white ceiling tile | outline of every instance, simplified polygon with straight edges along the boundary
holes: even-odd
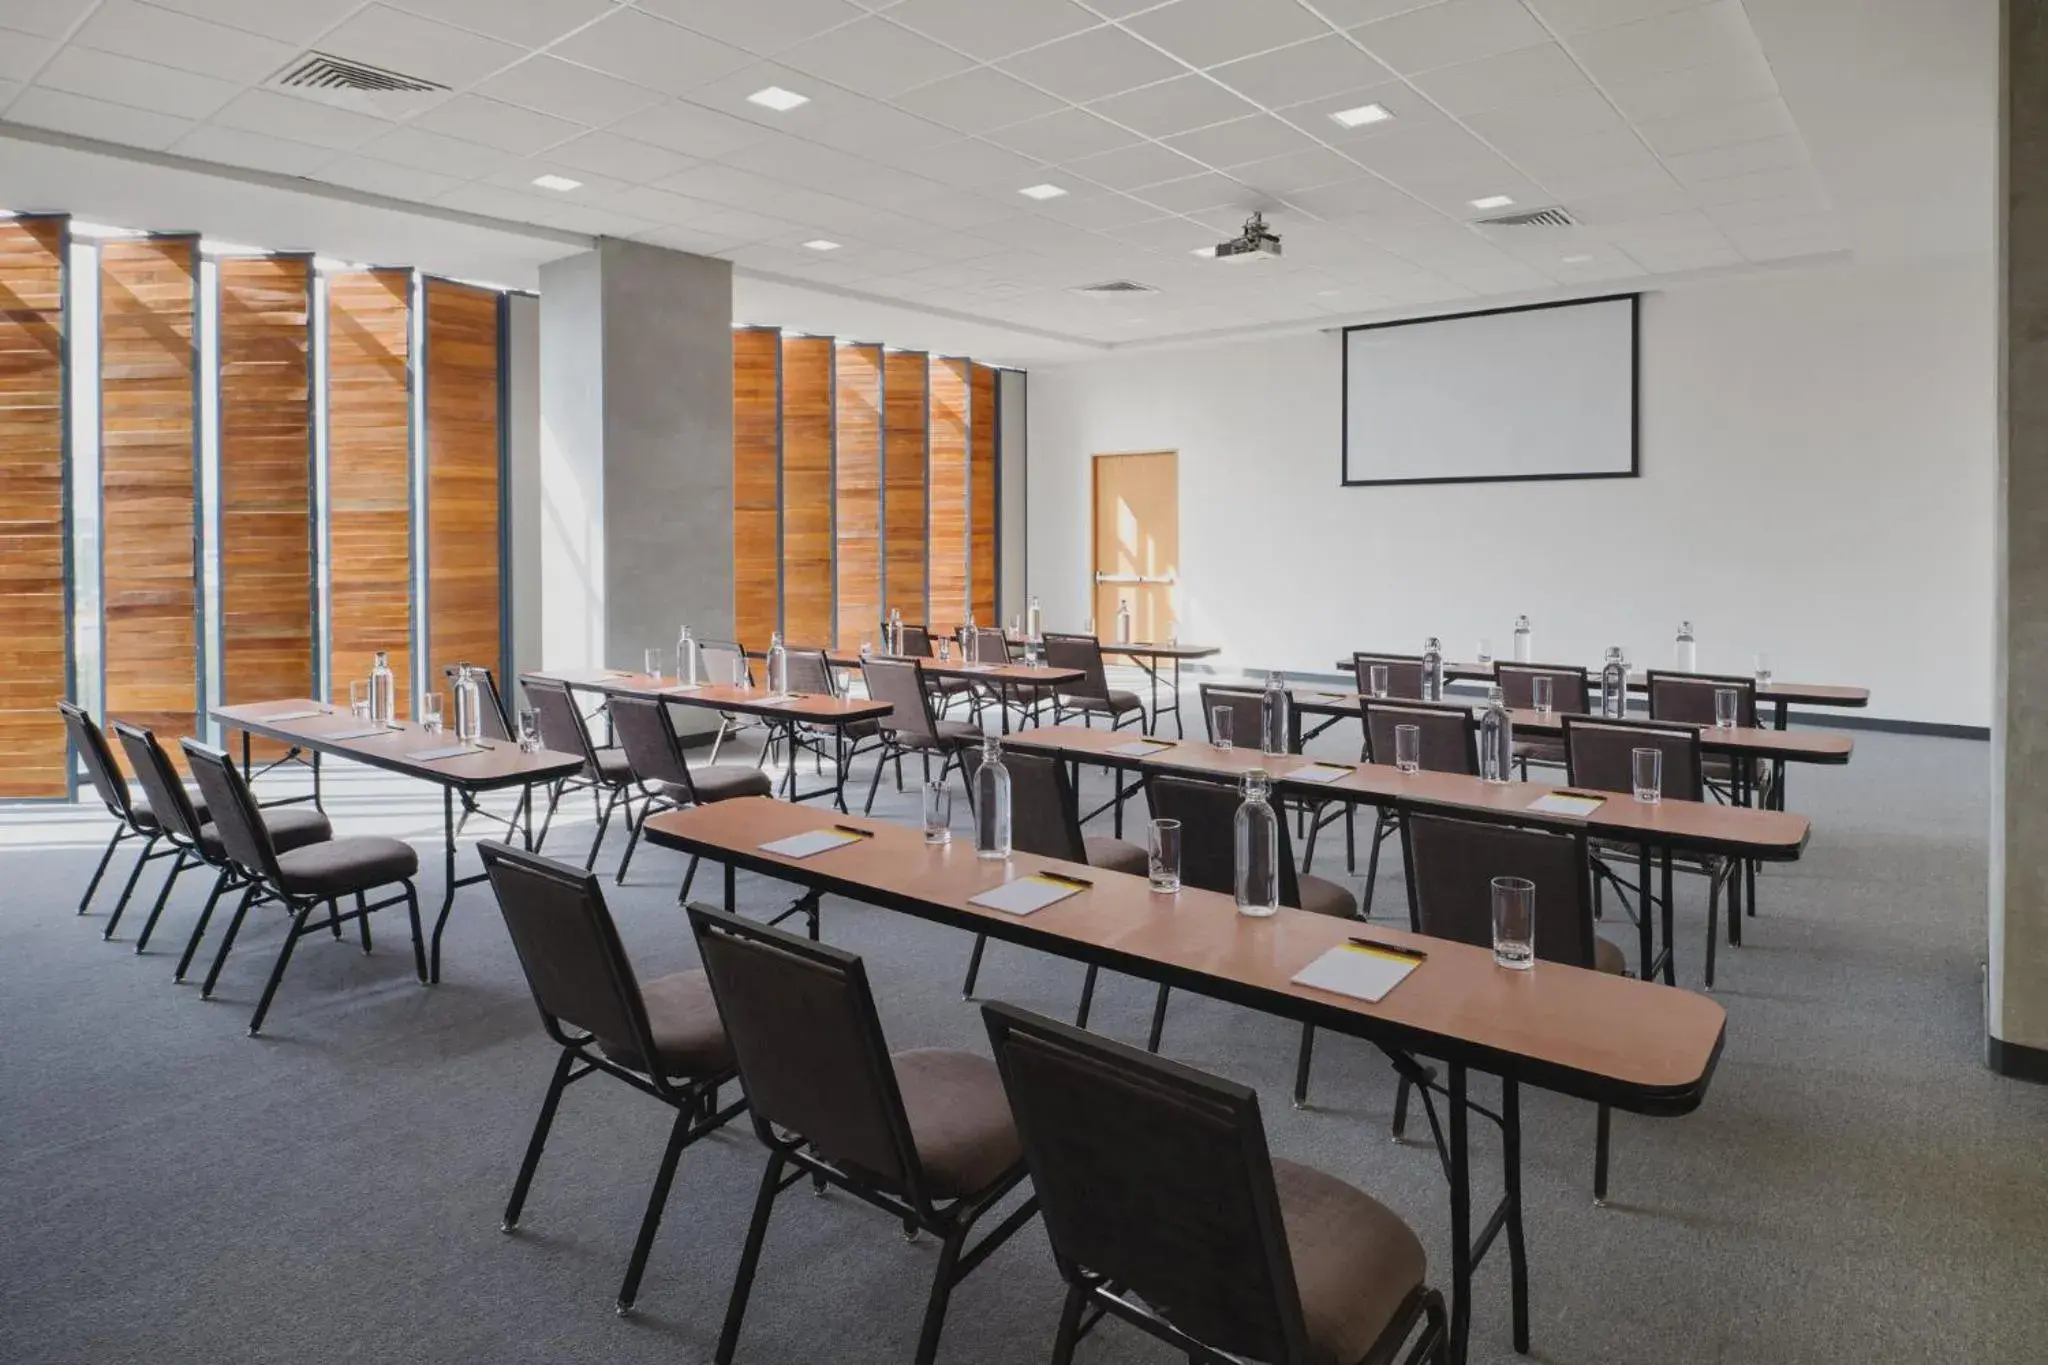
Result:
[[[980,140],[963,140],[931,149],[907,161],[918,174],[945,184],[966,188],[1001,185],[1008,190],[1047,176],[1047,168],[1035,161]]]
[[[9,0],[0,14],[6,29],[52,39],[64,37],[81,16],[92,8],[96,0]]]
[[[1075,160],[1061,168],[1111,189],[1128,190],[1200,173],[1205,166],[1159,143],[1143,142],[1132,146]]]
[[[0,79],[0,113],[4,113],[7,104],[19,94],[24,87],[20,81]]]
[[[459,182],[456,177],[418,168],[360,156],[347,156],[321,167],[316,179],[371,193],[399,199],[425,201],[445,193]]]
[[[1190,74],[1105,99],[1091,106],[1096,113],[1149,137],[1164,137],[1255,113],[1256,107],[1205,76]]]
[[[526,55],[521,48],[380,4],[370,4],[319,39],[321,51],[459,88],[466,86]]]
[[[578,124],[476,95],[459,95],[412,119],[411,126],[522,155],[530,154],[578,135],[584,129]]]
[[[518,161],[484,179],[484,183],[528,195],[549,205],[577,204],[595,205],[628,188],[627,182],[565,166],[548,153]],[[538,186],[533,182],[542,175],[560,175],[579,182],[576,189],[568,191],[548,190]]]
[[[1211,167],[1223,169],[1311,148],[1316,144],[1297,129],[1273,116],[1261,114],[1209,126],[1167,139],[1165,144]]]
[[[389,0],[392,4],[413,13],[529,48],[539,48],[609,11],[613,0]]]
[[[1346,29],[1444,2],[1444,0],[1313,0],[1314,7],[1337,27]]]
[[[1440,4],[1414,10],[1351,29],[1350,34],[1378,59],[1397,72],[1408,74],[1482,58],[1549,40],[1549,34],[1518,0],[1446,0]]]
[[[1208,74],[1249,99],[1273,109],[1390,80],[1393,73],[1345,37],[1333,34],[1215,67]]]
[[[895,97],[892,103],[912,113],[964,133],[980,133],[1051,113],[1064,107],[1063,102],[990,67],[980,67],[913,89]]]
[[[1005,59],[1000,65],[1012,75],[1078,104],[1091,101],[1182,74],[1184,67],[1120,29],[1112,26],[1092,29]]]
[[[1231,176],[1268,195],[1282,196],[1320,186],[1357,178],[1359,171],[1358,165],[1333,150],[1319,147],[1312,148],[1231,168]]]
[[[1068,36],[1099,24],[1097,17],[1068,0],[1006,0],[994,5],[985,0],[904,0],[886,10],[888,18],[980,60],[991,61]]]
[[[1717,268],[1740,264],[1744,257],[1726,242],[1718,244],[1665,246],[1653,245],[1627,248],[1627,254],[1648,270],[1664,273]]]
[[[1685,189],[1673,182],[1658,187],[1595,195],[1576,195],[1569,206],[1574,217],[1587,225],[1615,225],[1641,218],[1670,213],[1691,207],[1693,201]]]
[[[512,162],[513,157],[501,151],[406,125],[384,134],[359,149],[364,155],[405,166],[444,174],[467,180],[494,174]]]
[[[1766,99],[1779,93],[1776,81],[1769,64],[1760,58],[1652,74],[1609,77],[1601,86],[1628,117],[1644,122],[1676,118],[1741,102]]]
[[[1464,117],[1555,95],[1577,93],[1591,88],[1584,74],[1560,44],[1548,42],[1438,69],[1416,76],[1415,85],[1454,117]]]
[[[252,83],[267,78],[297,53],[297,48],[263,37],[130,0],[106,0],[88,19],[71,41],[79,45],[230,80]]]
[[[1710,108],[1673,118],[1645,122],[1638,127],[1646,142],[1661,155],[1676,155],[1795,133],[1794,123],[1782,99],[1770,98]]]
[[[1437,221],[1442,214],[1380,179],[1361,176],[1293,192],[1285,195],[1289,203],[1322,219],[1347,219],[1363,215],[1375,215],[1391,221]]]
[[[602,237],[628,237],[657,228],[659,224],[630,215],[597,207],[571,204],[545,213],[538,221],[545,226]]]
[[[1572,34],[1629,23],[1701,4],[1704,0],[1526,0],[1531,8],[1555,31],[1561,34]]]
[[[1599,133],[1624,129],[1626,122],[1601,92],[1588,85],[1581,90],[1548,96],[1469,116],[1463,120],[1471,129],[1504,151],[1523,149],[1542,142],[1575,140]]]
[[[635,9],[621,9],[555,44],[552,54],[654,89],[679,95],[748,67],[749,54]]]
[[[1404,81],[1397,80],[1373,86],[1349,90],[1277,108],[1278,115],[1316,139],[1341,147],[1432,126],[1452,128],[1450,120],[1413,87]],[[1348,127],[1334,121],[1333,114],[1368,104],[1380,104],[1392,117],[1385,120]]]
[[[603,126],[665,99],[657,92],[545,54],[534,56],[486,80],[476,88],[476,93],[542,113],[592,126]]]
[[[1815,216],[1829,211],[1830,205],[1825,194],[1816,185],[1788,194],[1744,200],[1710,206],[1704,211],[1712,220],[1726,228],[1732,228],[1785,219]]]
[[[1215,172],[1198,175],[1145,188],[1137,197],[1166,211],[1181,213],[1195,213],[1218,208],[1251,208],[1261,201],[1260,193],[1229,177]]]
[[[1201,247],[1214,245],[1217,239],[1216,233],[1185,217],[1173,215],[1154,218],[1108,230],[1107,235],[1126,244],[1166,253],[1190,253]]]
[[[103,99],[141,109],[202,120],[225,104],[239,89],[235,83],[96,50],[68,46],[58,51],[35,77],[35,85]]]
[[[774,237],[788,233],[794,226],[786,220],[768,215],[734,208],[722,208],[691,225],[701,230],[743,241]]]
[[[1329,26],[1305,8],[1294,5],[1251,5],[1238,0],[1175,0],[1158,8],[1149,10],[1124,21],[1127,28],[1193,66],[1206,67],[1329,34]]]
[[[232,28],[248,31],[289,44],[302,45],[359,6],[362,0],[150,0],[155,5]]]
[[[1716,0],[1712,3],[1692,7],[1632,23],[1580,34],[1568,41],[1573,54],[1596,80],[1620,77],[1634,79],[1696,67],[1762,60],[1763,53],[1740,0]]]
[[[1629,126],[1619,126],[1581,135],[1508,136],[1503,130],[1491,135],[1492,144],[1522,170],[1538,178],[1632,164],[1658,165],[1655,158]]]
[[[772,135],[767,128],[680,99],[636,113],[612,124],[606,131],[693,157],[714,158]]]
[[[1089,239],[1079,236],[1072,225],[1038,215],[1027,214],[988,224],[977,230],[983,235],[1013,248],[1040,249],[1051,252],[1069,252]],[[1038,262],[1034,271],[1033,263],[1012,259],[1007,266],[1012,278],[1027,279],[1036,274],[1041,277],[1050,269],[1060,278],[1076,269],[1070,256],[1055,266],[1049,261]]]
[[[528,195],[482,183],[464,183],[441,195],[434,203],[445,208],[523,223],[533,223],[552,206]]]
[[[192,129],[169,147],[171,152],[205,161],[260,170],[288,176],[308,176],[336,156],[332,150],[247,131],[202,124]]]
[[[636,186],[604,200],[597,206],[656,222],[673,225],[695,223],[720,210],[720,205],[686,195],[650,186]]]
[[[1791,167],[1744,173],[1695,182],[1691,187],[1695,200],[1702,204],[1731,204],[1753,199],[1777,198],[1811,191],[1817,188],[1816,178],[1808,167]]]
[[[1615,194],[1652,192],[1676,185],[1670,174],[1653,159],[1541,173],[1537,176],[1552,199],[1574,204],[1583,197],[1599,198]]]
[[[192,126],[191,121],[49,89],[30,87],[8,107],[8,120],[22,124],[154,150],[162,150]]]
[[[832,119],[805,135],[825,145],[862,153],[875,148],[889,148],[904,155],[890,162],[901,166],[904,159],[913,161],[920,152],[955,140],[954,130],[920,118],[886,103],[847,95],[834,107]]]
[[[1050,162],[1062,162],[1128,145],[1138,140],[1138,135],[1085,110],[1066,108],[1061,111],[1004,127],[989,134],[989,140],[1022,155]]]
[[[1697,209],[1689,208],[1675,212],[1644,217],[1611,226],[1605,230],[1605,236],[1629,250],[1646,244],[1689,245],[1720,243],[1725,240],[1723,230],[1706,214]]]
[[[970,59],[881,17],[869,17],[796,45],[779,55],[780,61],[851,90],[875,97],[887,97],[961,71],[974,63]]]
[[[1465,128],[1446,122],[1406,126],[1388,131],[1378,138],[1343,144],[1346,154],[1379,174],[1395,177],[1462,169],[1482,172],[1500,167],[1501,158]]]
[[[1788,135],[1710,148],[1667,157],[1666,162],[1672,173],[1687,182],[1716,179],[1724,176],[1804,165],[1808,160],[1804,145],[1798,137]]]
[[[586,171],[626,181],[651,181],[682,169],[691,162],[691,158],[665,148],[621,136],[610,131],[594,131],[549,149],[547,155],[550,161],[570,171]]]
[[[351,150],[393,128],[389,121],[266,90],[250,90],[237,97],[213,116],[212,122],[245,131],[263,133],[338,150]]]
[[[985,195],[949,191],[940,196],[912,201],[903,206],[904,210],[927,224],[954,230],[978,230],[985,224],[1016,216],[1018,211]]]
[[[0,27],[0,77],[16,81],[24,81],[34,74],[57,48],[56,42]]]
[[[862,17],[864,10],[843,0],[746,0],[745,4],[727,0],[638,0],[639,7],[674,21],[704,35],[763,56],[773,55],[806,39]]]

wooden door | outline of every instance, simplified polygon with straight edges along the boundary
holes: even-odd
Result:
[[[1116,614],[1120,601],[1129,601],[1133,616],[1132,640],[1146,642],[1164,641],[1175,615],[1178,551],[1178,496],[1176,452],[1100,455],[1094,458],[1094,615],[1098,637],[1107,642],[1114,639]]]

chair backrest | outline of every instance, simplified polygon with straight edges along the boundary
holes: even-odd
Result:
[[[657,698],[620,694],[611,697],[610,709],[614,730],[634,777],[644,786],[656,783],[670,783],[683,787],[694,801],[694,786],[666,703]]]
[[[1152,817],[1181,821],[1182,882],[1187,885],[1228,895],[1235,893],[1235,818],[1241,799],[1238,787],[1221,782],[1150,774],[1145,779],[1147,805]],[[1277,819],[1279,850],[1280,904],[1296,907],[1301,905],[1298,874],[1292,855],[1287,818]]]
[[[1422,697],[1422,666],[1420,656],[1363,652],[1354,652],[1353,660],[1357,691],[1361,694],[1370,694],[1370,667],[1376,664],[1386,666],[1388,673],[1388,698],[1419,701]]]
[[[1368,752],[1373,762],[1391,766],[1396,758],[1396,726],[1407,724],[1417,725],[1420,733],[1419,766],[1426,771],[1474,775],[1478,774],[1477,753],[1478,721],[1469,707],[1456,703],[1384,702],[1366,698],[1362,704]]]
[[[867,692],[872,701],[890,703],[894,711],[884,722],[889,728],[929,738],[936,737],[937,730],[931,713],[922,666],[916,659],[890,659],[872,658],[861,662]]]
[[[265,879],[275,886],[280,882],[275,850],[259,808],[245,780],[226,753],[185,737],[180,743],[228,859],[247,873]]]
[[[932,638],[926,626],[906,623],[901,628],[901,648],[899,657],[917,658],[934,657],[934,652]]]
[[[1063,763],[1053,755],[1004,750],[1001,761],[1011,777],[1012,846],[1020,851],[1086,865],[1088,861],[1084,839],[1078,821],[1077,800]],[[971,803],[983,757],[980,747],[971,745],[961,750],[967,789]]]
[[[1661,793],[1666,797],[1689,800],[1704,800],[1704,779],[1699,727],[1648,720],[1599,718],[1567,715],[1562,718],[1567,778],[1570,785],[1611,792],[1633,792],[1632,751],[1637,748],[1655,748],[1662,751]]]
[[[1720,675],[1649,670],[1646,675],[1649,717],[1658,721],[1711,725],[1716,722],[1715,693],[1724,688],[1738,691],[1736,725],[1750,729],[1756,726],[1755,679],[1739,675]]]
[[[129,789],[116,764],[103,732],[84,709],[70,702],[61,701],[57,704],[73,745],[85,767],[89,780],[111,815],[124,822],[133,824]]]
[[[138,782],[147,797],[150,809],[164,830],[176,840],[192,847],[199,846],[201,822],[173,765],[151,731],[116,719],[113,728]]]
[[[449,721],[453,722],[453,689],[462,667],[468,666],[477,685],[483,702],[480,718],[481,735],[486,739],[512,740],[511,720],[491,669],[481,665],[456,663],[444,667],[444,676],[449,686]]]
[[[1085,675],[1080,680],[1062,685],[1061,690],[1069,695],[1086,697],[1106,701],[1110,695],[1100,642],[1094,636],[1051,632],[1045,632],[1042,638],[1045,662],[1048,667],[1080,670]]]
[[[749,681],[753,679],[752,664],[739,644],[733,642],[704,640],[699,642],[699,660],[703,675],[700,681],[717,686],[734,684],[740,668],[744,667]]]
[[[758,1134],[769,1143],[771,1128],[797,1134],[835,1164],[858,1172],[884,1188],[928,1207],[921,1172],[862,960],[857,955],[693,903],[686,907]]]
[[[1412,896],[1421,933],[1487,947],[1492,943],[1492,878],[1503,876],[1524,878],[1535,886],[1534,947],[1538,958],[1587,968],[1594,965],[1594,936],[1588,851],[1585,836],[1412,813],[1403,819],[1403,833],[1408,842]]]
[[[1529,664],[1505,662],[1495,662],[1495,677],[1509,708],[1526,709],[1534,706],[1534,681],[1541,677],[1551,678],[1552,710],[1561,713],[1580,713],[1588,710],[1588,671],[1582,666]]]
[[[826,652],[822,650],[788,650],[786,654],[787,686],[794,693],[837,697],[838,693],[837,683]]]
[[[563,754],[581,754],[592,772],[596,770],[595,751],[586,722],[568,686],[560,681],[528,675],[522,680],[537,717],[543,747]]]
[[[1175,1326],[1217,1351],[1263,1361],[1296,1362],[1311,1358],[1256,1091],[1003,1003],[989,1003],[982,1010],[1055,1259],[1070,1282],[1085,1271],[1140,1299]]]
[[[1000,628],[978,627],[974,632],[974,646],[977,663],[1001,665],[1010,662],[1010,646],[1004,633]]]
[[[1204,728],[1211,743],[1216,740],[1211,712],[1219,706],[1228,708],[1231,715],[1232,746],[1259,747],[1263,739],[1262,691],[1256,689],[1204,683],[1199,688]]]
[[[657,1055],[638,982],[595,875],[498,841],[484,840],[478,850],[538,1010],[550,1036],[567,1046],[587,1041],[576,1033],[630,1049],[627,1055],[647,1060]]]

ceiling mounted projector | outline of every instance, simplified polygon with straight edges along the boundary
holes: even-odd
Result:
[[[1255,212],[1246,222],[1239,237],[1217,244],[1214,250],[1214,258],[1223,261],[1251,261],[1279,258],[1282,254],[1281,237],[1267,229],[1261,213]]]

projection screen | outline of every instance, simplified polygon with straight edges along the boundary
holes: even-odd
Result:
[[[1638,294],[1344,329],[1343,344],[1343,482],[1347,485],[1617,477],[1638,473],[1636,430]]]

